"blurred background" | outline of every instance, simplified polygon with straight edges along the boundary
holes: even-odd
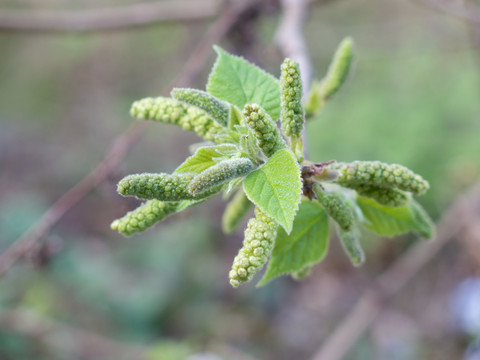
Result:
[[[327,257],[303,283],[284,277],[257,289],[254,282],[234,290],[228,285],[228,270],[243,240],[242,230],[230,237],[221,233],[220,219],[225,203],[220,197],[168,219],[147,232],[126,239],[109,229],[110,222],[138,204],[116,194],[116,182],[127,174],[138,172],[171,172],[188,154],[188,146],[199,138],[169,125],[152,124],[109,175],[65,214],[40,242],[0,279],[0,360],[148,359],[152,360],[201,359],[310,359],[377,276],[419,240],[414,234],[391,239],[364,234],[367,263],[360,269],[353,268],[333,237]],[[305,38],[316,75],[321,78],[339,41],[349,35],[356,41],[357,58],[353,75],[341,92],[307,128],[310,160],[377,160],[404,164],[428,179],[432,189],[419,200],[437,222],[461,193],[475,185],[480,177],[480,15],[480,2],[454,2],[462,12],[440,11],[443,1],[313,0],[304,24]],[[44,214],[51,204],[93,170],[133,121],[128,112],[132,100],[169,93],[191,53],[227,5],[208,1],[213,13],[191,20],[157,22],[141,27],[128,27],[107,31],[25,31],[4,25],[10,11],[66,10],[70,12],[136,5],[136,1],[90,0],[1,0],[0,11],[0,252],[5,250]],[[385,307],[349,350],[345,359],[436,359],[480,360],[480,231],[477,224],[476,231],[460,231]],[[282,14],[279,2],[268,0],[253,7],[216,42],[230,52],[241,54],[278,77],[283,56],[273,40]],[[215,52],[207,49],[209,56],[191,86],[204,89]]]

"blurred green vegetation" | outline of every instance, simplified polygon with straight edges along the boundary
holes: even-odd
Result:
[[[307,359],[359,296],[364,285],[397,257],[414,240],[413,236],[395,240],[366,239],[368,250],[366,267],[354,271],[334,242],[326,259],[304,284],[281,278],[264,288],[256,289],[253,284],[233,291],[228,284],[228,271],[242,241],[242,233],[227,237],[220,231],[221,198],[187,211],[185,215],[170,218],[155,229],[127,240],[109,230],[109,222],[134,206],[135,201],[124,199],[115,194],[115,182],[126,173],[170,171],[186,157],[189,145],[198,138],[171,127],[154,124],[124,160],[122,168],[67,214],[45,241],[55,254],[13,267],[0,282],[0,359],[101,359],[85,351],[76,353],[66,340],[63,349],[41,335],[32,336],[20,323],[13,327],[2,316],[12,309],[25,309],[64,325],[67,338],[72,328],[80,328],[126,346],[140,345],[147,349],[151,359],[183,359],[194,353],[214,353],[225,359]],[[341,92],[307,128],[310,160],[379,160],[404,164],[431,181],[431,191],[420,200],[437,219],[461,190],[476,182],[480,175],[480,94],[479,51],[474,47],[465,23],[410,2],[353,0],[314,5],[304,29],[316,72],[321,78],[339,41],[348,34],[356,40],[357,58],[354,74]],[[0,32],[0,252],[13,242],[54,201],[90,171],[102,159],[116,137],[132,122],[127,112],[133,100],[166,92],[208,24],[196,22],[91,34],[36,34]],[[456,247],[426,270],[412,290],[399,300],[404,329],[417,328],[415,339],[401,337],[405,352],[394,359],[432,358],[437,360],[459,358],[468,339],[452,325],[445,310],[450,289],[474,267]],[[278,23],[278,15],[266,15],[256,23],[257,38],[249,52],[254,60],[277,76],[282,59],[271,41]],[[381,359],[390,354],[374,329],[351,351],[351,359]],[[81,1],[76,7],[107,6],[114,2]],[[48,1],[44,7],[72,7],[72,1]],[[418,316],[434,295],[439,305]],[[205,68],[196,86],[203,89],[209,69]],[[228,49],[236,47],[226,38],[221,45]],[[393,338],[401,330],[386,327]],[[12,0],[4,6],[21,6]],[[22,6],[32,6],[31,1],[21,1]],[[379,326],[390,322],[379,319]]]

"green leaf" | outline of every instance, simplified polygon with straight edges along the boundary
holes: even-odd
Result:
[[[274,120],[278,119],[280,114],[280,101],[281,97],[279,81],[274,77],[263,70],[240,57],[229,54],[216,45],[215,50],[218,55],[216,62],[209,77],[207,85],[207,91],[219,99],[227,101],[241,109],[248,103],[260,105]]]
[[[293,224],[293,230],[290,236],[280,227],[275,243],[275,246],[265,274],[257,286],[263,286],[271,280],[276,277],[283,274],[293,273],[320,262],[324,257],[328,249],[329,230],[328,225],[328,217],[325,211],[318,202],[311,202],[305,199],[301,204],[297,215]]]
[[[244,189],[247,196],[250,200],[263,211],[273,218],[285,229],[287,233],[291,233],[293,221],[301,199],[302,189],[302,183],[300,177],[300,170],[294,156],[290,150],[284,149],[275,153],[261,168],[250,173],[246,178],[244,182]]]
[[[397,207],[390,207],[381,205],[371,199],[363,197],[357,196],[357,202],[365,218],[364,226],[378,234],[392,237],[398,235],[412,231],[418,232],[422,236],[428,238],[432,237],[434,232],[434,225],[432,221],[421,206],[412,199],[406,205]]]
[[[195,154],[185,160],[175,171],[175,173],[192,173],[197,174],[214,165],[226,157],[225,154],[230,152],[233,156],[238,150],[233,144],[221,144],[223,145],[201,147],[196,150]]]
[[[244,125],[243,115],[240,109],[234,105],[231,104],[230,107],[228,123],[228,128],[231,130],[235,130],[236,125]]]

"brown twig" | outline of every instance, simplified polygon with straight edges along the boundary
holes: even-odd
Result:
[[[222,5],[222,0],[184,0],[178,1],[141,3],[133,5],[103,9],[75,10],[64,11],[58,10],[0,10],[0,30],[14,31],[39,32],[73,31],[77,32],[102,31],[149,25],[161,22],[182,21],[189,21],[213,17],[218,14]]]
[[[101,163],[96,166],[93,171],[56,201],[43,215],[38,221],[34,224],[6,250],[0,254],[0,277],[20,258],[30,251],[39,239],[46,235],[50,230],[63,216],[67,212],[96,187],[118,166],[131,146],[136,143],[145,130],[146,123],[136,122],[116,140],[110,151]],[[175,83],[187,86],[193,83],[208,59],[208,55],[212,44],[224,36],[234,24],[236,19],[241,13],[259,2],[259,0],[248,0],[238,4],[233,4],[225,9],[204,36],[186,63]],[[170,90],[170,85],[166,91]]]
[[[469,4],[461,5],[463,4],[455,4],[451,1],[435,0],[415,0],[415,2],[427,7],[431,8],[435,10],[446,14],[451,15],[460,19],[469,21],[470,23],[480,24],[480,9],[476,6]]]
[[[281,0],[282,8],[282,17],[275,36],[275,39],[284,56],[292,59],[298,62],[300,66],[303,86],[304,94],[308,93],[310,87],[310,83],[312,79],[312,64],[309,56],[305,39],[302,32],[303,24],[308,12],[309,0]]]
[[[73,358],[91,359],[106,358],[114,358],[120,360],[136,360],[145,359],[145,354],[149,348],[143,346],[126,344],[118,342],[98,334],[62,323],[45,317],[30,311],[17,309],[15,310],[5,310],[0,312],[0,328],[6,330],[17,332],[25,336],[36,339],[41,343],[51,347],[65,351]]]
[[[386,303],[408,283],[428,262],[432,260],[447,243],[458,234],[477,221],[480,216],[480,184],[478,184],[454,202],[444,215],[437,228],[437,235],[435,239],[418,243],[408,251],[381,275],[377,278],[372,286],[366,290],[357,303],[331,335],[327,339],[313,356],[311,360],[339,360],[343,358],[361,335],[373,322]]]

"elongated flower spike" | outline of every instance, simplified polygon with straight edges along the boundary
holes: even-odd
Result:
[[[357,236],[354,231],[349,231],[347,232],[339,230],[339,234],[343,248],[345,252],[348,256],[350,260],[355,267],[361,266],[365,261],[365,254],[360,244]]]
[[[229,106],[223,102],[207,92],[195,89],[176,88],[171,91],[171,96],[175,99],[197,107],[205,111],[220,125],[225,127],[228,126],[229,116]]]
[[[351,163],[337,163],[330,165],[339,170],[339,175],[336,181],[340,185],[354,189],[360,185],[364,185],[377,187],[397,189],[410,192],[416,195],[421,195],[429,189],[429,185],[427,181],[409,169],[399,164],[388,164],[377,161],[355,161]]]
[[[252,131],[257,141],[258,146],[267,158],[271,157],[276,151],[286,148],[286,144],[279,130],[272,119],[265,111],[265,110],[256,104],[246,104],[243,111],[248,126]]]
[[[320,186],[317,185],[315,188],[315,192],[317,196],[318,200],[322,205],[329,216],[336,222],[343,231],[349,231],[353,228],[354,222],[354,216],[350,207],[342,201],[342,199],[337,195],[333,193],[329,193],[322,191]]]
[[[273,250],[275,238],[276,238],[278,225],[275,221],[258,208],[255,208],[255,217],[249,220],[245,234],[243,245],[234,260],[232,268],[229,274],[230,282],[233,287],[237,287],[242,283],[250,281],[258,270],[259,270],[265,265]]]
[[[145,98],[133,103],[130,112],[133,117],[140,119],[159,121],[166,123],[176,124],[185,130],[194,132],[206,140],[214,141],[217,134],[223,133],[224,129],[218,124],[203,110],[195,106],[187,104],[177,100],[163,97]]]
[[[359,185],[354,187],[354,191],[355,189],[359,195],[371,198],[380,204],[385,206],[396,207],[404,205],[411,199],[408,194],[400,190],[389,188],[383,188],[374,186],[366,185]]]
[[[144,173],[140,174],[129,175],[120,181],[117,188],[118,193],[124,196],[134,196],[140,199],[155,199],[163,201],[198,200],[211,196],[221,190],[219,186],[210,188],[210,191],[199,194],[192,194],[188,192],[188,187],[194,176],[186,173],[169,175],[165,173],[153,174]]]
[[[293,60],[286,58],[281,66],[281,75],[280,79],[281,91],[281,117],[282,130],[285,135],[290,136],[301,137],[304,123],[304,110],[302,104],[302,84],[299,64]]]
[[[208,168],[192,179],[188,186],[188,192],[195,196],[199,196],[207,192],[210,192],[212,188],[215,188],[232,179],[246,175],[254,169],[254,164],[247,158],[242,157],[240,158],[233,158],[222,161]]]
[[[353,41],[351,37],[347,37],[340,43],[334,55],[326,75],[322,80],[320,84],[320,94],[322,99],[327,100],[335,95],[344,83],[347,78],[350,71],[354,56]]]
[[[228,204],[223,215],[222,220],[222,226],[223,230],[226,234],[230,234],[234,232],[238,227],[251,208],[252,204],[248,199],[244,193],[243,190],[239,190]]]
[[[114,220],[111,225],[111,228],[126,236],[130,236],[137,232],[141,232],[146,230],[177,210],[178,202],[164,202],[157,200],[149,200],[132,211],[129,212],[121,218]]]

